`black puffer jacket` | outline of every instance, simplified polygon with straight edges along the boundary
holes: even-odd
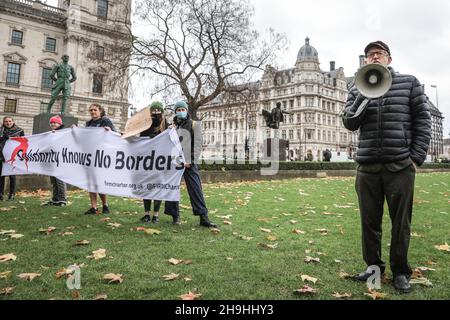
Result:
[[[428,103],[421,84],[414,76],[395,73],[393,69],[389,67],[393,79],[392,88],[382,97],[370,100],[369,104],[360,117],[353,119],[346,118],[355,114],[358,108],[364,99],[355,86],[350,89],[344,113],[343,123],[346,128],[352,131],[360,130],[357,156],[356,161],[361,164],[382,163],[389,163],[403,160],[409,157],[420,166],[426,158],[431,136],[431,117]]]

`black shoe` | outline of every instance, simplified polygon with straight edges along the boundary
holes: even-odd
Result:
[[[102,213],[105,214],[110,214],[110,211],[108,205],[104,205],[102,209]]]
[[[53,205],[56,206],[65,206],[68,204],[64,201],[56,201],[58,202],[53,202]]]
[[[405,275],[396,275],[398,276],[394,276],[393,285],[395,289],[402,292],[403,293],[409,293],[411,289],[411,285],[410,284],[407,276]]]
[[[178,216],[173,216],[173,220],[172,225],[179,225],[181,224],[180,217]]]
[[[358,274],[351,277],[352,280],[363,282],[367,282],[367,281],[375,272],[376,271],[371,272],[368,272],[367,270],[363,272]],[[384,270],[382,270],[381,273],[381,278],[382,278],[384,274]]]
[[[49,201],[47,202],[42,206],[51,206],[55,205],[55,202],[53,201]]]
[[[146,215],[139,220],[143,223],[147,223],[151,222],[151,218],[150,215]]]
[[[157,223],[159,222],[159,216],[153,216],[151,222],[156,224]]]
[[[208,217],[207,215],[201,215],[200,218],[200,226],[211,228],[217,228],[217,225],[211,222]]]
[[[11,194],[8,196],[8,201],[13,201],[15,199],[15,195]]]
[[[85,215],[95,215],[99,214],[99,210],[94,208],[90,208],[89,210],[85,212]]]

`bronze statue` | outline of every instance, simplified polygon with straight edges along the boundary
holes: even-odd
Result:
[[[291,114],[293,113],[281,110],[281,104],[279,101],[276,108],[272,109],[271,113],[265,110],[262,110],[262,113],[266,121],[267,126],[270,128],[275,129],[279,129],[280,122],[284,122],[284,119],[283,114]]]
[[[52,97],[47,107],[47,113],[51,113],[52,106],[57,98],[59,93],[62,91],[63,94],[62,99],[61,114],[64,115],[68,99],[71,94],[71,83],[77,80],[74,68],[68,64],[69,57],[66,53],[62,57],[62,63],[55,66],[51,72],[50,77],[55,83],[53,87],[51,93]],[[54,76],[57,75],[57,78]]]

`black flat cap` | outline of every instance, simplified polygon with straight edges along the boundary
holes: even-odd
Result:
[[[367,45],[364,51],[366,56],[369,50],[374,47],[377,47],[387,52],[389,55],[390,57],[391,53],[389,47],[387,44],[379,40],[378,41],[372,42]]]

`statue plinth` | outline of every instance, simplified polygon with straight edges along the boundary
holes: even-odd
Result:
[[[49,122],[50,118],[56,115],[57,114],[40,113],[42,114],[37,115],[33,117],[33,134],[37,134],[46,132],[51,131],[50,125]],[[63,122],[64,128],[69,128],[74,124],[78,125],[78,118],[74,117],[70,115],[62,115],[58,114],[61,118]]]

